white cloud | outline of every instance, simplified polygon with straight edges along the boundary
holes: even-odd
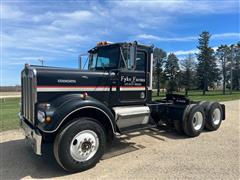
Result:
[[[177,41],[181,42],[188,41],[196,41],[198,38],[198,36],[193,36],[177,37],[162,37],[154,35],[148,34],[139,34],[141,35],[137,35],[136,38],[141,40],[141,39],[157,41],[168,41],[166,42]],[[213,34],[211,37],[211,39],[232,39],[234,38],[239,39],[240,37],[240,33],[222,33],[220,34]]]
[[[239,7],[238,1],[214,1],[208,0],[200,1],[184,0],[180,0],[158,1],[151,1],[133,0],[131,1],[125,0],[113,2],[122,8],[120,9],[130,9],[135,12],[141,12],[145,11],[145,13],[156,11],[164,13],[168,12],[169,13],[186,14],[201,13],[199,14],[214,13],[223,13],[232,12],[233,10],[238,11],[238,7]]]
[[[92,17],[92,13],[90,11],[82,10],[78,10],[80,11],[76,11],[68,13],[63,13],[61,14],[60,12],[59,16],[65,17],[71,19],[77,20],[77,21],[81,20],[79,21],[86,20],[90,20],[87,18],[91,18]]]
[[[141,34],[135,37],[138,39],[144,39],[158,41],[192,41],[197,39],[197,37],[190,36],[188,37],[163,37],[147,34]]]
[[[197,49],[191,49],[189,50],[182,50],[174,51],[173,53],[178,56],[183,57],[181,56],[186,56],[190,54],[194,54],[199,53],[199,50]],[[216,46],[212,47],[213,50],[215,51],[219,48]]]
[[[184,15],[188,16],[201,14],[222,13],[233,12],[239,9],[238,1],[189,1],[183,0],[177,1],[173,0],[167,1],[133,1],[107,1],[101,4],[100,2],[76,1],[67,3],[67,7],[46,5],[44,2],[37,4],[30,2],[24,1],[20,3],[7,3],[2,6],[4,22],[3,33],[3,45],[5,57],[3,62],[16,64],[27,61],[35,62],[35,60],[31,61],[31,58],[44,57],[44,59],[51,59],[56,62],[57,56],[71,57],[92,47],[97,42],[101,40],[117,41],[142,40],[148,40],[155,43],[162,42],[192,42],[197,40],[198,35],[181,37],[177,35],[172,35],[170,31],[172,27],[181,26],[177,19]],[[229,32],[230,33],[213,34],[212,39],[239,38],[239,33]],[[196,50],[182,51],[180,50],[175,52],[178,55],[185,55]],[[13,56],[19,61],[12,60]]]
[[[141,34],[139,35],[135,38],[140,39],[154,40],[158,40],[161,38],[159,37],[154,35],[146,34]]]
[[[6,33],[2,34],[3,43],[3,47],[4,49],[8,48],[8,49],[12,48],[16,49],[27,50],[39,51],[49,53],[58,53],[63,54],[72,53],[73,51],[74,50],[68,51],[69,47],[70,48],[72,49],[82,47],[92,40],[89,36],[82,35],[80,34],[76,34],[76,32],[72,32],[68,34],[67,33],[63,31],[57,32],[53,30],[44,31],[45,28],[39,27],[35,27],[30,30],[28,29],[20,29],[16,30],[9,35]]]
[[[13,57],[9,58],[8,63],[8,65],[23,65],[25,63],[33,64],[37,64],[40,62],[37,60],[44,59],[43,57],[39,56],[27,56],[25,57]]]
[[[94,16],[90,11],[82,10],[77,10],[79,11],[75,11],[66,13],[56,13],[53,15],[54,19],[52,23],[51,24],[56,27],[60,27],[63,28],[71,26],[79,26],[81,24],[91,22],[91,21],[94,17]]]
[[[180,50],[173,52],[176,56],[185,56],[185,55],[198,53],[200,51],[197,49],[193,49],[191,50],[187,50],[183,51],[185,50]]]
[[[1,18],[2,19],[10,20],[13,19],[15,20],[23,17],[24,16],[24,12],[20,11],[17,7],[13,7],[5,5],[0,5],[0,11],[2,11],[1,14],[2,15]]]
[[[211,38],[216,39],[231,38],[235,38],[239,40],[240,38],[240,33],[222,33],[220,34],[213,34]]]

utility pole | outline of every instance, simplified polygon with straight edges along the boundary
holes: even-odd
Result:
[[[45,65],[44,64],[44,60],[43,59],[39,59],[37,60],[41,62],[41,66]]]

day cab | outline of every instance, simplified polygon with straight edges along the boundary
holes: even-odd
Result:
[[[135,42],[125,43],[114,43],[102,42],[88,51],[88,59],[82,63],[88,65],[81,69],[75,69],[28,65],[27,63],[21,73],[21,81],[22,87],[20,121],[21,126],[24,131],[25,135],[31,143],[36,154],[42,155],[42,145],[52,143],[55,158],[59,165],[65,170],[71,172],[83,171],[92,167],[98,162],[104,153],[106,148],[106,144],[112,141],[114,137],[123,133],[150,127],[159,127],[159,124],[164,125],[172,125],[177,131],[190,137],[198,136],[202,132],[203,128],[213,131],[218,129],[221,123],[225,118],[225,106],[216,102],[194,102],[183,96],[177,95],[167,94],[164,99],[156,101],[152,100],[153,63],[153,47]]]

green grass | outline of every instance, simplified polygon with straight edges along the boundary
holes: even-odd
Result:
[[[18,117],[19,109],[19,98],[6,98],[4,99],[0,99],[0,125],[0,131],[10,130],[11,129],[15,129],[19,127],[19,121]]]
[[[1,99],[0,100],[0,122],[1,126],[0,127],[0,131],[4,131],[12,129],[15,129],[19,127],[19,121],[18,117],[19,107],[19,98],[5,98],[5,100]],[[202,101],[200,100],[215,101],[228,101],[233,100],[240,99],[240,91],[235,91],[231,94],[228,93],[230,92],[226,92],[226,95],[222,95],[222,91],[208,91],[205,96],[202,96],[202,91],[190,91],[189,93],[189,97],[191,100]],[[153,92],[153,99],[159,99],[164,97],[166,93],[161,92],[160,97],[156,96],[156,92]],[[184,94],[184,92],[181,92],[177,94]]]
[[[240,99],[240,91],[233,91],[231,95],[228,91],[224,96],[222,93],[222,91],[218,90],[219,91],[214,90],[216,91],[208,91],[205,96],[202,95],[202,91],[189,91],[188,96],[191,100],[200,101],[206,100],[207,101],[229,101],[233,100]],[[163,98],[165,95],[165,93],[161,92],[159,97],[158,97],[156,92],[153,92],[153,99],[155,100]],[[180,94],[184,95],[184,92],[175,92],[176,94]]]

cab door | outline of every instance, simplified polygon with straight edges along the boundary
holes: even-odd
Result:
[[[134,104],[138,105],[145,104],[147,97],[147,77],[148,55],[147,51],[139,49],[138,48],[137,52],[135,48],[136,53],[135,56],[134,56],[127,58],[125,64],[122,64],[118,76],[119,82],[117,88],[118,96],[120,105],[129,105]]]

